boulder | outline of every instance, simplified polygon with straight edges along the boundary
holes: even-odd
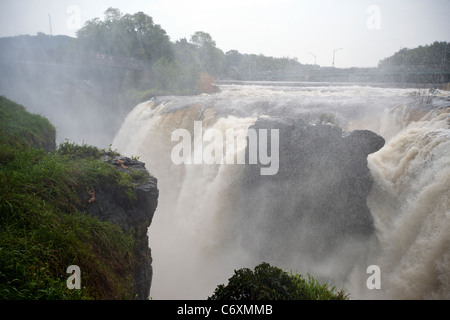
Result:
[[[261,117],[250,128],[257,130],[262,129],[279,129],[279,170],[276,175],[260,175],[260,165],[246,165],[232,197],[239,199],[233,209],[238,218],[234,227],[242,231],[243,246],[254,252],[258,250],[263,259],[280,258],[283,254],[291,255],[304,251],[318,259],[322,258],[335,249],[339,242],[352,238],[364,240],[371,236],[374,231],[373,219],[365,201],[372,187],[372,180],[367,164],[367,156],[383,147],[384,139],[371,131],[357,130],[349,133],[336,126],[328,124],[310,124],[298,119],[282,119]]]

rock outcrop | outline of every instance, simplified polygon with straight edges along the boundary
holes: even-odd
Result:
[[[118,224],[124,231],[131,232],[134,238],[134,258],[135,264],[134,273],[135,291],[134,295],[139,299],[147,299],[149,296],[152,277],[152,262],[151,251],[148,241],[147,230],[150,225],[157,206],[159,192],[157,186],[157,179],[148,173],[143,162],[120,156],[112,156],[104,155],[101,160],[116,167],[116,169],[127,174],[137,177],[137,182],[132,182],[133,194],[128,194],[122,189],[105,185],[101,188],[90,193],[84,196],[86,202],[93,199],[87,207],[88,213],[99,218],[102,221],[108,221]]]
[[[292,120],[269,118],[260,118],[251,128],[258,130],[263,129],[279,129],[279,170],[277,174],[264,176],[260,174],[261,165],[245,166],[240,184],[235,192],[240,200],[234,209],[240,217],[237,228],[242,228],[244,236],[243,245],[254,251],[256,247],[264,258],[281,258],[283,254],[294,255],[303,251],[319,259],[328,255],[337,245],[350,237],[354,239],[367,239],[374,231],[373,220],[365,201],[371,189],[372,179],[367,164],[367,156],[383,147],[385,141],[382,137],[370,131],[359,130],[348,133],[336,126],[327,124],[310,124],[300,120]],[[238,196],[245,193],[245,199]],[[268,155],[272,154],[269,146]],[[261,237],[254,236],[261,233]]]

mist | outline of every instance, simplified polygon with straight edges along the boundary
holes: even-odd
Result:
[[[168,6],[174,10],[171,18],[155,10],[155,18],[142,11],[108,7],[98,19],[83,11],[83,24],[68,36],[43,33],[0,38],[0,94],[25,106],[28,111],[46,116],[56,126],[57,144],[66,140],[118,151],[127,157],[138,157],[158,180],[159,202],[148,233],[153,262],[152,299],[207,299],[219,284],[226,283],[236,269],[253,267],[265,261],[294,273],[311,274],[318,279],[348,290],[352,299],[449,299],[449,223],[449,92],[450,50],[444,30],[449,21],[439,19],[437,31],[429,26],[399,39],[390,36],[400,6],[395,2],[393,11],[383,2],[379,28],[367,28],[368,5],[357,5],[362,14],[340,7],[318,16],[331,20],[325,26],[340,25],[346,17],[357,17],[340,29],[347,36],[342,38],[324,27],[314,30],[324,42],[304,36],[305,24],[300,34],[309,40],[300,50],[295,43],[298,35],[285,25],[263,26],[274,31],[267,39],[257,34],[257,12],[248,2],[243,2],[244,12],[251,11],[254,36],[239,36],[235,26],[211,25],[211,34],[203,30],[204,16],[190,16],[190,28],[169,24],[167,31],[160,24],[181,14],[171,1],[149,6],[154,9]],[[224,150],[214,153],[215,164],[173,160],[173,152],[179,142],[170,138],[180,130],[193,138],[191,147],[194,152],[196,123],[201,123],[201,133],[215,132],[215,139],[202,140],[203,150]],[[267,130],[266,156],[273,162],[249,161],[252,144],[248,133]],[[367,288],[367,268],[372,265],[380,266],[383,280],[380,291]],[[229,129],[239,133],[231,149],[223,139]],[[267,165],[274,166],[267,176],[261,174]],[[235,41],[223,37],[225,33],[235,34]],[[437,11],[436,7],[426,12],[424,19]],[[403,29],[411,20],[401,18]],[[279,141],[269,135],[279,131]],[[246,159],[241,164],[226,159]],[[356,26],[359,30],[353,33],[348,30]],[[224,11],[232,9],[222,3]],[[411,16],[418,18],[418,10]],[[295,18],[292,11],[288,20]]]
[[[103,148],[110,145],[111,140],[127,111],[127,107],[131,108],[134,102],[119,101],[116,93],[120,87],[116,80],[118,72],[114,70],[95,70],[91,69],[90,61],[95,61],[95,56],[85,55],[73,53],[72,48],[75,39],[63,36],[56,36],[52,37],[42,34],[35,36],[23,36],[11,38],[3,38],[1,44],[2,59],[1,63],[2,77],[0,81],[1,94],[25,106],[30,112],[44,115],[55,125],[57,133],[57,144],[67,139],[80,144],[85,143],[98,146]]]
[[[399,294],[396,274],[383,274],[389,281],[383,282],[382,291],[373,291],[366,288],[367,267],[386,260],[392,263],[401,256],[386,256],[383,247],[388,248],[396,232],[380,230],[382,216],[393,214],[396,209],[387,205],[395,196],[382,186],[391,178],[380,173],[388,157],[396,157],[397,151],[389,152],[409,129],[413,133],[415,124],[412,119],[423,111],[415,109],[416,101],[412,94],[417,89],[390,89],[353,86],[320,86],[238,85],[221,85],[221,93],[190,97],[169,96],[156,98],[138,105],[128,116],[112,144],[125,154],[137,154],[159,178],[160,198],[157,213],[149,230],[150,245],[152,249],[154,272],[151,295],[152,299],[204,299],[211,294],[217,284],[226,282],[236,269],[246,267],[252,268],[263,261],[303,274],[309,273],[340,288],[347,287],[353,299],[421,297],[445,297],[443,287],[431,285],[411,296]],[[293,137],[285,131],[280,132],[289,148],[280,147],[280,172],[269,179],[259,174],[258,167],[224,163],[217,165],[175,163],[170,156],[177,142],[170,139],[171,133],[182,127],[193,134],[195,121],[201,120],[205,131],[210,129],[221,130],[225,136],[226,129],[246,130],[261,121],[272,119],[301,119],[297,126],[317,126],[324,113],[333,114],[333,121],[349,131],[369,128],[386,138],[386,147],[369,156],[368,165],[376,187],[368,194],[370,215],[366,217],[362,216],[365,201],[340,199],[338,188],[345,180],[345,166],[331,167],[329,172],[301,173],[302,168],[294,169],[305,155],[296,153],[299,149]],[[438,123],[444,131],[448,132],[447,116],[443,104],[422,123],[423,128],[432,128]],[[339,145],[323,145],[317,140],[313,143],[324,161],[327,153],[339,158]],[[443,264],[426,257],[423,262],[410,262],[417,268],[426,268],[426,264]],[[446,190],[439,188],[435,196],[445,201]],[[437,162],[448,161],[448,152],[435,157]],[[423,157],[442,152],[432,146]],[[443,236],[437,246],[443,249],[449,237]],[[442,172],[441,187],[447,184],[448,174]],[[322,213],[323,208],[335,212],[335,216]],[[308,138],[304,136],[298,143],[305,144]],[[247,151],[235,149],[236,156]],[[445,276],[446,271],[442,269],[437,277]],[[441,170],[442,166],[437,163],[433,170]],[[449,207],[443,203],[440,207],[445,211]],[[437,227],[445,234],[444,225]],[[429,241],[426,236],[419,241]],[[356,208],[355,217],[350,213]],[[392,227],[386,222],[385,229]],[[246,136],[241,136],[245,145]]]

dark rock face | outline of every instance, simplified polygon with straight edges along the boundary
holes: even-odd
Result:
[[[335,248],[338,243],[350,237],[357,239],[367,239],[374,231],[373,220],[365,201],[371,189],[372,181],[367,164],[367,156],[383,147],[385,141],[382,137],[370,131],[360,130],[347,133],[338,127],[330,125],[316,125],[308,124],[301,120],[292,120],[268,118],[260,118],[251,128],[258,130],[263,129],[275,129],[279,129],[279,172],[275,175],[260,176],[261,165],[247,165],[236,193],[235,197],[240,199],[234,210],[239,216],[238,226],[244,235],[242,244],[252,250],[258,249],[263,258],[279,258],[284,254],[294,254],[304,251],[319,259],[325,256]]]
[[[144,163],[125,157],[114,157],[104,156],[101,160],[116,166],[118,170],[131,174],[139,174],[140,177],[139,182],[134,184],[136,198],[132,198],[124,192],[124,190],[106,185],[100,189],[95,191],[95,200],[88,205],[88,212],[103,221],[109,221],[117,224],[124,230],[131,231],[134,237],[135,245],[134,249],[135,261],[134,279],[135,281],[135,294],[140,299],[147,299],[149,296],[152,277],[152,263],[151,252],[148,241],[147,230],[150,225],[157,206],[159,192],[157,186],[157,179],[149,174],[145,167]]]

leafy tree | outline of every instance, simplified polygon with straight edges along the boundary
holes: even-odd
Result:
[[[172,45],[165,31],[158,25],[154,23],[151,17],[142,12],[139,12],[132,15],[129,14],[123,15],[119,9],[109,8],[104,13],[105,16],[103,21],[98,18],[91,19],[77,32],[77,36],[83,48],[115,57],[132,58],[153,62],[163,57],[169,59],[173,59]]]
[[[300,274],[292,275],[276,267],[271,266],[267,263],[263,263],[255,267],[254,271],[247,268],[243,268],[236,271],[234,275],[229,279],[228,285],[220,285],[215,289],[214,294],[207,300],[346,300],[347,296],[344,291],[336,291],[335,287],[330,288],[326,283],[322,284],[317,281],[310,275],[306,281]]]
[[[179,86],[182,88],[187,88],[192,87],[197,78],[199,73],[203,71],[202,63],[196,46],[192,43],[188,42],[185,38],[183,38],[175,42],[174,49],[174,59],[176,63],[178,70],[178,76]]]
[[[222,74],[225,58],[224,52],[216,47],[216,42],[212,38],[210,34],[202,31],[197,31],[191,36],[190,41],[196,48],[198,53],[201,64],[202,70],[206,72],[215,76],[218,76]]]
[[[384,59],[380,61],[378,66],[381,68],[450,68],[450,47],[448,46],[448,42],[437,42],[437,41],[430,45],[422,46],[412,49],[403,48],[390,57]]]
[[[216,47],[216,43],[212,38],[210,34],[202,31],[197,31],[191,36],[190,41],[192,43],[200,49],[210,47]]]

